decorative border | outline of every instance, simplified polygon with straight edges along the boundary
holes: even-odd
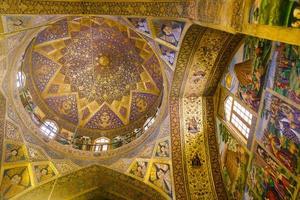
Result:
[[[87,14],[100,15],[117,15],[150,16],[162,17],[191,18],[190,13],[194,6],[189,2],[183,1],[177,1],[173,2],[169,1],[165,2],[153,2],[149,1],[141,2],[117,2],[109,1],[103,2],[75,1],[66,1],[44,0],[24,0],[16,2],[9,0],[4,0],[0,5],[0,13],[5,14],[49,14],[47,15],[56,14],[64,14],[83,15]]]
[[[195,49],[199,47],[198,41],[202,38],[206,31],[209,35],[209,30],[199,26],[193,25],[188,31],[184,39],[179,53],[171,90],[170,99],[170,116],[171,132],[172,154],[172,162],[177,164],[173,165],[174,175],[174,180],[176,199],[189,199],[190,196],[187,184],[188,184],[188,177],[186,177],[186,161],[183,152],[185,142],[182,135],[180,121],[182,113],[180,111],[180,100],[183,95],[183,88],[182,88],[187,80],[187,75],[191,67],[195,54]],[[208,162],[210,163],[208,167],[211,172],[211,184],[214,184],[215,192],[219,199],[227,199],[226,191],[224,187],[220,171],[219,157],[214,125],[214,112],[212,95],[213,95],[217,87],[219,81],[225,68],[229,63],[236,48],[244,36],[238,35],[230,35],[220,31],[220,34],[224,34],[224,39],[225,41],[220,49],[216,49],[218,55],[214,62],[206,83],[207,87],[205,87],[204,91],[200,91],[199,97],[208,97],[204,99],[203,108],[203,113],[205,113],[203,124],[207,125],[204,128],[206,148],[210,156]],[[211,62],[211,60],[207,60],[206,62]]]
[[[180,107],[181,87],[184,80],[184,76],[186,72],[186,68],[192,55],[194,48],[197,43],[197,39],[203,35],[205,28],[196,25],[192,25],[186,34],[183,40],[181,48],[178,57],[177,63],[174,74],[170,95],[170,126],[172,159],[172,163],[176,163],[176,165],[173,165],[173,173],[176,199],[187,199],[187,193],[184,168],[184,164],[182,152],[183,152],[181,141],[180,116]]]

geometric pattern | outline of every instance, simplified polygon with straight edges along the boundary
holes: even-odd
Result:
[[[30,161],[43,161],[48,160],[47,156],[45,154],[42,150],[43,149],[37,148],[39,147],[35,147],[32,145],[27,145],[28,153],[28,154]]]
[[[160,94],[163,88],[163,78],[160,64],[158,59],[145,39],[129,28],[109,19],[98,17],[66,17],[54,23],[40,32],[27,52],[25,70],[28,88],[33,100],[47,117],[53,119],[61,119],[57,123],[63,127],[75,129],[79,132],[87,131],[91,132],[99,130],[105,131],[122,128],[133,129],[133,127],[126,127],[137,123],[142,125],[146,119],[145,115],[151,111],[160,99]],[[141,102],[135,102],[136,95],[143,96]]]
[[[6,135],[6,139],[8,139],[16,141],[22,141],[22,138],[20,133],[18,127],[11,122],[10,121],[6,121],[6,132],[4,133],[6,133],[5,137]]]

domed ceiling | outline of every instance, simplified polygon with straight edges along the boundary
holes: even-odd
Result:
[[[26,62],[24,69],[27,79],[27,85],[34,101],[46,116],[45,117],[56,121],[60,126],[72,131],[77,131],[86,135],[93,135],[97,133],[110,137],[122,131],[127,132],[142,125],[150,115],[154,114],[161,101],[163,85],[163,78],[160,63],[154,52],[144,39],[131,29],[119,23],[106,18],[92,17],[86,18],[82,17],[78,18],[63,18],[49,26],[39,33],[28,48],[25,58]]]

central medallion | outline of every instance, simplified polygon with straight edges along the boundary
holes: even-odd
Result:
[[[100,56],[99,61],[98,61],[100,65],[100,66],[107,67],[107,66],[110,62],[109,58],[106,56]]]

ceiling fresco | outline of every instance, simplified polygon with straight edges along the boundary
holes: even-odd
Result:
[[[150,112],[156,112],[156,107],[159,102],[163,87],[163,77],[159,60],[145,40],[134,31],[112,20],[98,17],[80,18],[73,17],[62,19],[49,26],[38,34],[27,52],[24,70],[28,79],[29,90],[36,104],[48,118],[59,119],[72,130],[87,131],[91,133],[117,129],[118,131],[134,122],[139,122],[143,124],[148,117],[144,117]]]
[[[300,199],[299,140],[299,54],[299,30],[291,24],[274,24],[262,22],[269,10],[260,6],[267,1],[221,0],[162,2],[141,2],[53,1],[46,0],[22,1],[15,6],[8,0],[4,0],[0,8],[0,13],[17,13],[21,16],[0,16],[0,47],[0,75],[1,90],[0,97],[0,199],[183,199]],[[86,146],[96,146],[96,140],[103,136],[108,137],[113,145],[120,136],[123,146],[112,147],[100,152]],[[47,119],[57,122],[58,132],[52,139],[43,133],[41,128]],[[36,109],[30,113],[24,103],[22,94],[29,95]],[[25,73],[26,83],[19,89],[16,75],[20,70]],[[76,137],[90,139],[80,147],[76,146]],[[225,118],[228,114],[227,101],[231,98],[230,120]],[[293,11],[285,14],[289,19],[298,20]],[[292,2],[290,11],[297,10],[300,4]],[[250,132],[245,135],[240,128],[243,123]],[[139,129],[147,130],[147,134],[132,134]],[[243,117],[240,112],[251,116],[249,124]],[[41,116],[41,121],[32,118],[32,113]],[[233,123],[236,115],[242,123]],[[250,39],[245,35],[251,35],[259,37]],[[69,140],[65,143],[59,137],[64,137]],[[26,14],[39,14],[40,16],[21,15]],[[44,13],[56,15],[46,17]],[[156,122],[148,125],[147,120]],[[70,16],[57,15],[66,13]]]

